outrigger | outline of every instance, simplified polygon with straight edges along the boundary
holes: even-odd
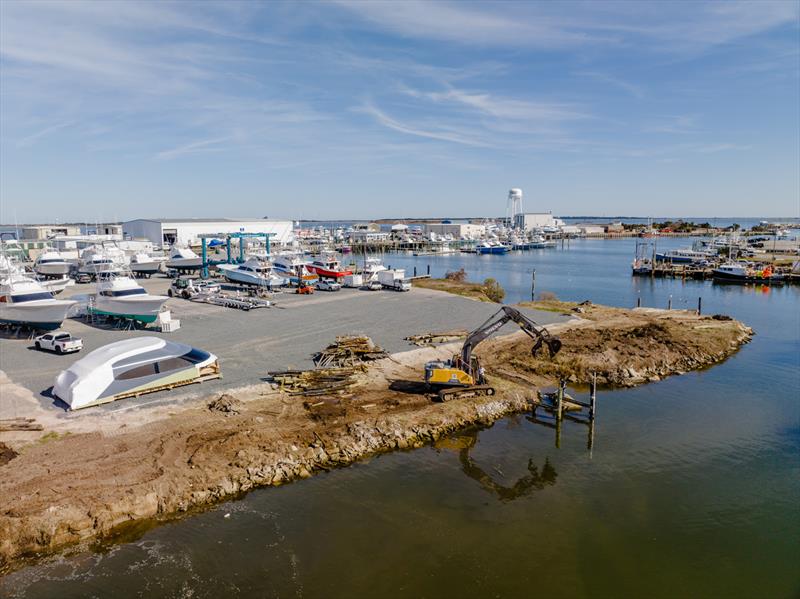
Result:
[[[509,306],[503,306],[500,310],[467,336],[460,353],[455,355],[451,360],[428,362],[425,367],[425,383],[430,387],[438,389],[438,396],[441,401],[448,401],[454,398],[483,395],[493,396],[496,390],[488,384],[478,357],[472,354],[475,347],[510,321],[514,321],[527,334],[535,341],[530,353],[535,357],[543,345],[547,346],[551,359],[561,350],[561,341],[516,309]]]

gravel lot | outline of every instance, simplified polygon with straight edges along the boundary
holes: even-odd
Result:
[[[288,293],[276,293],[276,306],[247,312],[175,299],[166,302],[174,317],[181,319],[181,328],[165,337],[216,353],[220,360],[223,379],[107,404],[93,409],[111,411],[131,408],[134,401],[137,406],[162,405],[172,401],[185,400],[224,389],[259,383],[269,370],[312,367],[311,356],[342,334],[364,333],[392,354],[414,348],[402,339],[412,334],[461,328],[469,330],[477,326],[497,310],[498,306],[443,293],[416,288],[407,293],[388,291],[373,292],[345,289],[338,292],[317,292],[311,296],[299,296]],[[98,347],[130,336],[163,335],[152,331],[120,331],[70,318],[61,328],[83,338],[85,348],[81,353],[63,356],[35,351],[30,340],[0,338],[0,368],[14,382],[37,395],[41,406],[53,410],[63,410],[65,405],[55,402],[48,394],[57,374],[73,362]],[[161,276],[140,282],[152,294],[165,294],[171,281]],[[555,313],[527,311],[541,325],[567,320]],[[93,292],[93,285],[75,285],[58,297],[70,297]],[[0,404],[6,403],[12,394],[0,393]],[[513,325],[508,325],[502,332],[513,332]],[[9,410],[0,405],[0,415]]]

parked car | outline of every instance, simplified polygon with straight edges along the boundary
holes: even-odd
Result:
[[[185,299],[189,299],[201,293],[214,293],[220,290],[220,285],[216,282],[190,278],[188,277],[179,277],[173,281],[167,293],[169,297],[181,297]]]
[[[48,333],[35,338],[34,343],[36,349],[52,351],[58,354],[76,352],[80,351],[83,347],[82,339],[72,336],[69,332],[57,332]]]
[[[371,291],[379,291],[383,289],[382,284],[377,280],[370,280],[364,284],[364,286],[360,289]]]
[[[320,280],[316,285],[316,289],[324,291],[339,291],[342,286],[337,282],[324,280]]]

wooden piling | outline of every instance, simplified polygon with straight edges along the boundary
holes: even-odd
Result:
[[[593,421],[595,417],[596,411],[596,399],[597,377],[596,372],[593,372],[592,375],[591,384],[589,416],[589,419]]]
[[[637,299],[637,308],[641,307],[641,296],[638,296]]]
[[[535,268],[532,272],[531,289],[531,301],[534,301],[535,291]]]
[[[672,295],[670,295],[668,301],[668,305],[667,309],[670,310],[672,309]]]
[[[702,297],[698,297],[698,301],[697,314],[700,315],[702,314]]]

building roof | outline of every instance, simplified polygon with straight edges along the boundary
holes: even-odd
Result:
[[[239,222],[289,222],[287,218],[285,221],[277,219],[249,218],[144,218],[140,219],[134,219],[125,222],[132,222],[140,220],[165,224],[166,223],[205,223],[228,222],[234,223]]]

